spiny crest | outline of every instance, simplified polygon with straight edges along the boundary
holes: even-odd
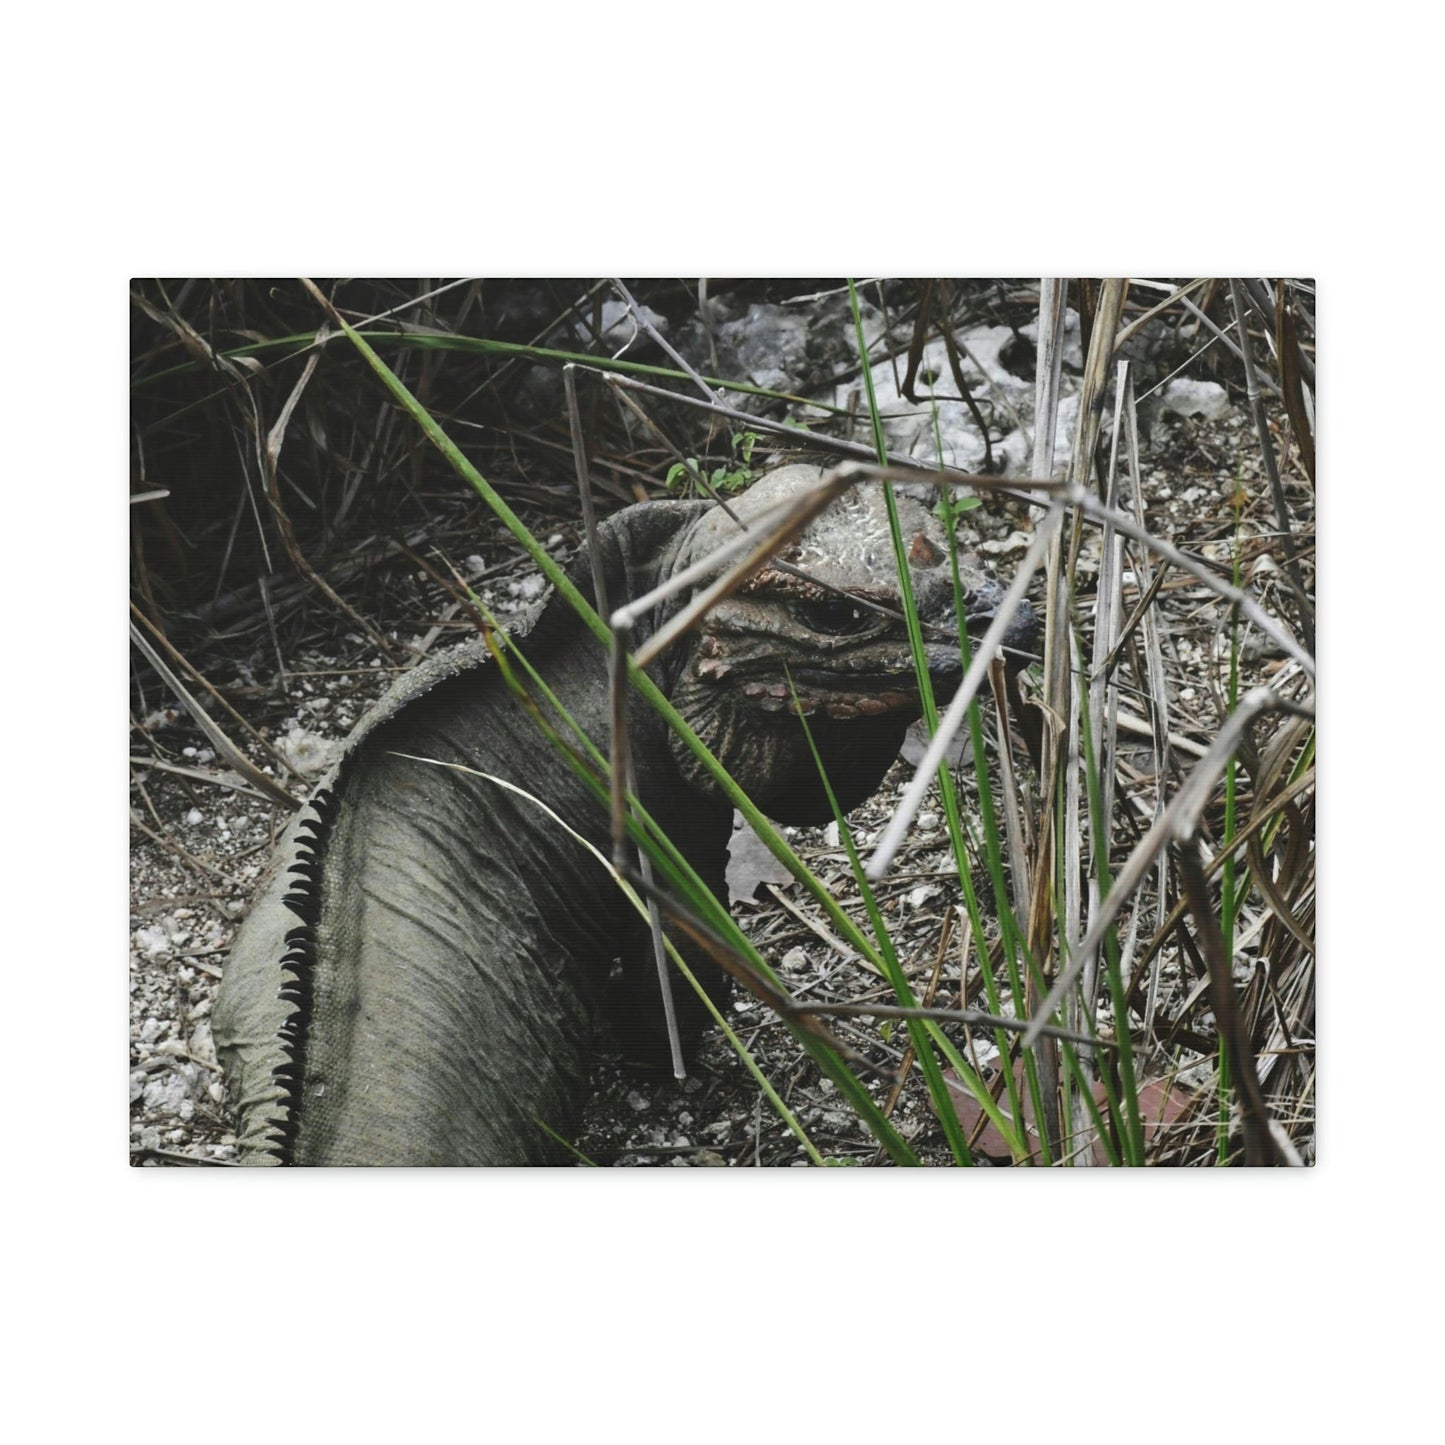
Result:
[[[316,814],[297,825],[296,860],[287,871],[293,878],[282,902],[296,914],[301,922],[286,933],[278,998],[292,1008],[276,1035],[284,1061],[271,1072],[282,1092],[276,1101],[280,1116],[268,1119],[268,1151],[284,1164],[291,1162],[300,1125],[300,1106],[305,1076],[307,1036],[313,1017],[316,958],[316,929],[320,915],[320,877],[335,807],[335,790],[319,792],[309,804]]]

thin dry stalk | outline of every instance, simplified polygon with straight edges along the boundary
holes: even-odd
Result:
[[[1284,1162],[1270,1127],[1270,1115],[1259,1082],[1254,1054],[1238,1008],[1231,970],[1231,958],[1212,905],[1208,885],[1204,877],[1198,841],[1192,839],[1177,848],[1177,857],[1184,888],[1208,965],[1211,1002],[1221,1039],[1228,1050],[1231,1075],[1241,1107],[1246,1165],[1255,1166]]]
[[[996,658],[990,667],[990,680],[995,707],[995,718],[998,740],[999,791],[1002,805],[1009,857],[1012,861],[1009,878],[1013,906],[1016,916],[1024,916],[1032,889],[1029,862],[1033,855],[1032,836],[1026,809],[1021,806],[1019,783],[1013,765],[1011,715],[1015,707],[1006,666]]]
[[[130,628],[131,641],[142,653],[165,682],[218,752],[234,770],[272,801],[294,810],[301,804],[280,784],[256,767],[215,722],[133,621]]]
[[[1205,758],[1191,772],[1155,826],[1136,847],[1120,871],[1092,926],[1033,1016],[1035,1025],[1050,1017],[1076,982],[1086,962],[1101,944],[1105,933],[1128,899],[1134,895],[1160,851],[1172,841],[1187,841],[1194,836],[1200,817],[1246,730],[1264,713],[1279,710],[1309,716],[1308,711],[1265,686],[1250,691],[1222,727]],[[1031,1044],[1034,1038],[1032,1025],[1024,1043]]]
[[[576,476],[597,609],[606,616],[610,611],[594,501],[588,476],[586,450],[576,392],[575,369],[571,364],[564,367],[563,375]],[[618,704],[625,695],[625,689],[614,678],[612,724],[613,852],[615,865],[627,857],[623,816],[625,805],[621,784],[625,778],[627,791],[635,791],[635,779],[627,744],[625,709]],[[674,1077],[683,1080],[686,1072],[659,910],[649,893],[647,907],[650,932]],[[625,635],[614,634],[612,661],[614,672],[620,667],[625,676]],[[647,885],[653,884],[652,863],[645,851],[638,850],[638,867]]]
[[[1058,534],[1066,509],[1057,503],[1037,527],[1035,536],[998,608],[994,620],[974,648],[971,662],[908,786],[881,835],[864,872],[875,883],[886,874],[964,718],[995,657],[1017,609],[1053,538]]]
[[[675,365],[689,377],[709,402],[715,405],[719,402],[717,394],[652,324],[647,318],[646,312],[619,278],[609,278],[610,284],[627,307],[634,319]]]
[[[1315,772],[1312,767],[1267,801],[1259,806],[1247,825],[1237,831],[1229,848],[1220,849],[1206,867],[1206,878],[1212,878],[1232,858],[1236,859],[1246,852],[1249,842],[1274,822],[1297,798],[1313,793],[1316,780]],[[1169,909],[1167,895],[1160,895],[1159,910],[1163,916],[1137,964],[1141,971],[1157,958],[1187,911],[1183,899]],[[1157,988],[1157,973],[1150,973],[1151,989]],[[1137,990],[1138,975],[1132,989]]]
[[[1272,617],[1250,592],[1233,587],[1205,566],[1118,511],[1112,514],[1114,525],[1127,536],[1143,545],[1176,568],[1187,573],[1235,607],[1296,661],[1313,682],[1315,672],[1315,660],[1276,618]],[[1108,510],[1100,500],[1083,491],[1069,491],[1066,495],[1067,503],[1077,506],[1094,519],[1102,521]]]
[[[1149,718],[1155,769],[1151,824],[1157,824],[1167,806],[1167,780],[1171,772],[1170,693],[1165,672],[1161,632],[1157,611],[1151,605],[1168,572],[1167,565],[1154,573],[1147,549],[1136,549],[1132,560],[1141,595],[1138,613],[1143,644]],[[1133,515],[1138,528],[1144,529],[1144,500],[1139,453],[1138,416],[1131,371],[1124,376],[1125,405],[1123,411],[1130,476]],[[1162,930],[1169,894],[1169,862],[1167,851],[1160,853],[1155,889],[1156,931]],[[1144,1038],[1152,1038],[1161,982],[1161,970],[1156,967],[1151,973],[1144,1020]],[[1133,618],[1121,634],[1120,645],[1132,633]],[[1127,991],[1130,975],[1126,970],[1124,977]]]
[[[1077,642],[1071,622],[1081,522],[1076,512],[1066,564],[1061,526],[1051,536],[1046,562],[1047,588],[1044,654],[1044,757],[1057,756],[1066,749],[1063,777],[1064,855],[1058,862],[1063,884],[1063,899],[1055,901],[1052,876],[1036,875],[1036,893],[1030,912],[1030,947],[1041,962],[1053,953],[1053,910],[1059,905],[1059,926],[1069,947],[1083,933],[1081,763],[1080,695],[1073,683]],[[1092,478],[1113,349],[1127,287],[1123,280],[1111,279],[1102,283],[1091,328],[1068,476],[1071,489],[1082,493]],[[1038,1049],[1045,1131],[1055,1158],[1061,1153],[1062,1137],[1058,1089],[1058,1059],[1056,1049]],[[1060,801],[1053,791],[1043,796],[1044,815],[1037,832],[1054,834],[1053,811]],[[1034,1010],[1043,983],[1030,974],[1026,1002]],[[1070,1020],[1077,1023],[1080,1009],[1071,1003]],[[1082,1007],[1091,1008],[1087,995]]]
[[[1281,389],[1302,467],[1312,486],[1315,482],[1315,455],[1313,435],[1313,408],[1308,388],[1313,384],[1312,369],[1299,338],[1294,304],[1281,282],[1276,307],[1276,350],[1280,372]]]
[[[899,388],[900,393],[911,402],[919,405],[920,399],[916,391],[916,380],[931,324],[935,297],[939,298],[940,319],[937,332],[943,340],[951,374],[959,392],[959,396],[966,404],[983,441],[985,452],[984,460],[985,472],[992,474],[995,470],[990,429],[965,379],[961,365],[960,348],[949,314],[951,287],[945,279],[934,279],[921,282],[918,310],[909,347],[906,374]]]
[[[1295,593],[1306,647],[1312,655],[1315,650],[1315,629],[1313,607],[1299,570],[1298,555],[1289,513],[1279,474],[1244,318],[1244,304],[1239,280],[1230,278],[1230,287],[1240,336],[1248,399],[1252,410],[1285,558],[1285,570]]]
[[[254,373],[260,366],[253,358],[230,359],[222,355],[171,307],[163,311],[155,306],[141,293],[132,288],[131,301],[151,320],[174,335],[185,352],[204,367],[215,372],[222,378],[224,394],[240,411],[252,440],[259,445],[261,429],[253,398],[246,385],[247,372]],[[265,530],[249,469],[246,467],[247,495],[268,572],[274,570],[266,540]]]
[[[1206,279],[1196,279],[1176,288],[1162,301],[1144,311],[1126,326],[1120,327],[1115,346],[1121,349],[1131,337],[1158,316],[1168,311],[1186,298],[1194,291],[1207,284]],[[1150,286],[1149,282],[1136,278],[1130,278],[1130,286]]]

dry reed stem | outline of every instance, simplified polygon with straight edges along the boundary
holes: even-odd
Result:
[[[1099,946],[1106,931],[1126,901],[1134,894],[1159,851],[1172,842],[1185,842],[1193,837],[1203,810],[1247,728],[1259,716],[1271,710],[1299,711],[1298,707],[1266,687],[1258,687],[1248,693],[1222,727],[1205,758],[1192,771],[1153,828],[1137,846],[1116,877],[1094,923],[1033,1016],[1036,1024],[1051,1016],[1076,981],[1086,961]],[[1025,1042],[1032,1042],[1032,1031]]]

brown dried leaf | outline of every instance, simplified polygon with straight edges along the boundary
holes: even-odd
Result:
[[[1186,1113],[1192,1101],[1192,1092],[1176,1080],[1156,1079],[1144,1083],[1137,1092],[1146,1156],[1159,1136]],[[975,1150],[998,1165],[1013,1162],[1007,1142],[953,1070],[944,1070],[955,1112]],[[1015,1060],[1013,1067],[1025,1128],[1030,1138],[1037,1135],[1032,1102],[1027,1086],[1022,1060]],[[1076,1139],[1075,1148],[1087,1146],[1093,1165],[1108,1166],[1109,1156],[1096,1131],[1090,1130],[1085,1138]],[[1010,1118],[1007,1092],[997,1089],[998,1075],[992,1071],[983,1078],[991,1093],[996,1093],[1000,1113]],[[1100,1082],[1091,1090],[1098,1110],[1107,1117],[1106,1091]],[[1030,1154],[1030,1162],[1039,1162],[1037,1149]]]

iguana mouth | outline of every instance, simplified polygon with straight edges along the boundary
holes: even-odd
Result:
[[[811,715],[818,712],[839,719],[857,716],[878,717],[903,709],[916,711],[919,697],[917,685],[894,674],[844,674],[800,669],[791,674],[791,682],[747,683],[739,688],[740,694],[766,713]]]

